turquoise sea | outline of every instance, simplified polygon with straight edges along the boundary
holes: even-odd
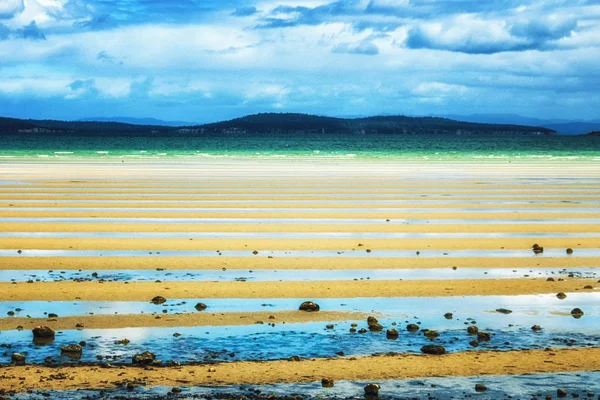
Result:
[[[337,134],[315,135],[269,135],[185,136],[156,137],[148,136],[73,136],[29,135],[0,135],[0,160],[9,161],[14,158],[57,159],[141,159],[200,158],[204,157],[221,158],[334,158],[345,159],[349,158],[427,160],[531,160],[542,159],[600,161],[600,137],[570,136],[504,135],[367,135]]]

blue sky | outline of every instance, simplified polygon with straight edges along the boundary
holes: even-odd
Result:
[[[88,117],[129,116],[201,122],[225,119],[257,112],[301,112],[340,116],[387,114],[428,115],[491,113],[512,113],[541,118],[600,119],[600,0],[352,0],[342,1],[320,0],[0,0],[0,115],[18,117],[74,119]]]

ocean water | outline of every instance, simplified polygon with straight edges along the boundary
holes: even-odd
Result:
[[[447,161],[452,160],[530,160],[600,161],[600,137],[569,136],[507,135],[382,135],[330,134],[312,135],[306,134],[266,135],[180,136],[159,137],[151,136],[78,136],[45,134],[29,135],[0,135],[0,160],[8,161],[15,158],[56,159],[126,159],[215,158],[293,158],[384,159],[395,158],[411,160]]]

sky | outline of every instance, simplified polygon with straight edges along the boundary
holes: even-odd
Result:
[[[298,112],[345,117],[388,114],[421,115],[517,114],[539,118],[600,119],[600,0],[253,0],[0,0],[0,115],[23,118],[150,117],[176,121],[209,122],[260,112]]]

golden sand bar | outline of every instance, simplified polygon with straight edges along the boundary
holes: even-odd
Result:
[[[62,317],[53,319],[41,318],[0,318],[0,331],[13,330],[20,326],[27,330],[32,329],[37,326],[45,325],[57,330],[64,330],[77,329],[76,324],[83,324],[86,329],[105,329],[151,327],[178,327],[251,325],[259,322],[280,324],[284,323],[327,322],[366,319],[368,315],[379,315],[375,313],[366,314],[359,312],[333,311],[308,312],[300,311],[243,312],[212,313],[208,310],[196,313],[166,314],[155,315],[149,314],[129,314]]]
[[[166,257],[45,257],[0,257],[0,270],[25,270],[29,269],[40,270],[113,270],[117,269],[128,270],[146,270],[159,268],[174,269],[211,270],[226,268],[240,270],[269,269],[329,269],[333,270],[376,269],[408,269],[431,268],[509,268],[587,268],[600,266],[600,257],[563,257],[559,258],[543,257],[519,258],[451,257],[447,256],[432,258],[378,258],[376,256],[361,258],[305,257],[293,257],[269,258],[267,254],[255,257]]]
[[[535,350],[498,352],[488,351],[473,351],[447,354],[442,356],[410,355],[389,355],[328,359],[311,359],[296,361],[237,362],[164,368],[153,368],[146,370],[140,367],[104,368],[92,366],[72,366],[52,367],[38,366],[0,367],[0,389],[17,391],[36,390],[100,389],[116,387],[114,382],[142,378],[148,386],[185,386],[288,383],[320,381],[324,377],[340,380],[365,380],[382,381],[388,379],[401,379],[439,377],[501,375],[595,371],[600,369],[600,348],[582,348],[578,349]],[[67,379],[55,380],[50,377],[58,373],[65,374]]]
[[[415,224],[391,224],[382,219],[381,223],[359,225],[332,222],[327,224],[308,224],[304,223],[292,224],[247,224],[225,223],[218,224],[184,223],[145,224],[139,223],[123,223],[119,221],[112,223],[91,222],[87,223],[68,223],[55,221],[51,223],[41,223],[32,218],[30,222],[2,222],[1,229],[5,232],[423,232],[444,233],[448,232],[489,233],[497,232],[506,233],[551,233],[555,232],[564,233],[600,233],[600,224],[583,224],[568,222],[557,224],[533,224],[529,223],[515,224]]]
[[[78,300],[147,301],[158,295],[173,299],[182,298],[197,298],[202,299],[223,298],[307,298],[390,297],[495,295],[547,294],[560,292],[591,291],[583,288],[587,285],[596,285],[596,279],[569,279],[562,281],[549,282],[544,279],[522,279],[411,280],[407,281],[353,281],[327,281],[243,282],[231,281],[209,282],[75,282],[71,281],[26,283],[12,284],[8,282],[0,283],[0,301],[19,301],[36,300],[47,301]]]

